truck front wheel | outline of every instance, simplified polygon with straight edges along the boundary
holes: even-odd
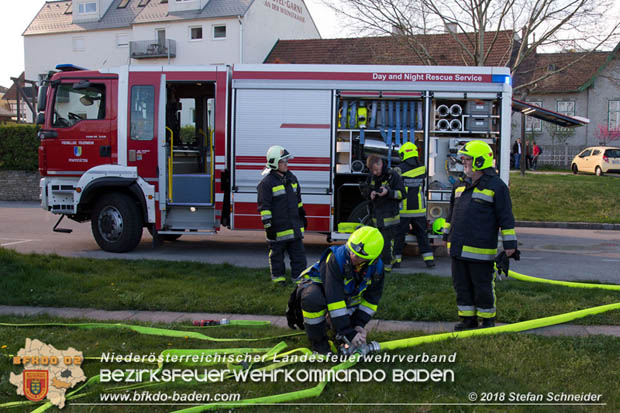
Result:
[[[111,193],[103,196],[96,203],[91,216],[91,226],[94,237],[98,245],[104,250],[110,252],[127,252],[132,250],[137,246],[141,239],[142,235],[142,215],[138,206],[129,195],[118,193]]]

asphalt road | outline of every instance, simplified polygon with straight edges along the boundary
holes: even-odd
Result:
[[[78,223],[68,220],[62,222],[61,227],[74,229],[71,234],[55,233],[51,231],[58,217],[41,209],[37,203],[0,202],[0,246],[24,253],[53,253],[64,256],[100,258],[149,259],[227,263],[248,267],[267,267],[267,250],[263,233],[256,231],[232,231],[224,230],[213,236],[184,236],[174,242],[167,242],[155,249],[152,245],[152,239],[146,229],[139,247],[132,252],[122,254],[108,253],[99,249],[92,236],[89,223]],[[620,231],[580,230],[518,227],[517,232],[522,258],[520,262],[511,261],[511,269],[524,274],[558,280],[598,280],[602,282],[620,284]],[[406,273],[424,272],[444,276],[450,276],[450,259],[444,255],[436,258],[437,266],[432,270],[426,270],[419,256],[405,256],[403,267],[395,271]],[[316,260],[328,245],[324,235],[310,234],[304,239],[309,264]],[[414,252],[415,248],[409,248],[405,252]]]

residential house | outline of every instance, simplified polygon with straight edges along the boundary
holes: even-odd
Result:
[[[0,99],[1,104],[0,105],[3,117],[8,116],[11,121],[17,121],[18,105],[18,98],[17,100],[18,90],[14,82],[6,91]],[[20,94],[19,105],[19,114],[20,122],[33,122],[33,116],[32,111],[28,108],[28,103],[24,100],[24,96]],[[24,81],[25,77],[25,73],[23,71],[18,78],[25,96],[29,102],[32,102],[34,94],[35,93],[32,86],[28,86]]]
[[[205,65],[261,62],[278,39],[318,38],[319,34],[303,0],[97,0],[47,1],[24,32],[24,42],[26,77],[31,80],[45,74],[59,63],[69,63],[89,68],[97,68],[131,64]]]

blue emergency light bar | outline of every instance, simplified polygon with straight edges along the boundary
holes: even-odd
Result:
[[[88,69],[71,64],[58,64],[55,68],[60,71],[65,72],[88,70]]]
[[[511,86],[512,86],[512,79],[510,75],[492,75],[492,82],[495,83],[505,83]]]

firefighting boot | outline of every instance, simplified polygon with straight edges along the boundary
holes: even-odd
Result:
[[[461,322],[457,323],[454,327],[454,331],[461,331],[474,329],[478,328],[478,320],[476,316],[473,316],[469,317],[459,317],[461,318]]]
[[[483,318],[481,328],[486,328],[495,327],[495,319],[494,317],[492,318]]]
[[[434,260],[430,259],[432,260],[428,260],[424,261],[427,268],[431,268],[435,267],[435,264]]]

